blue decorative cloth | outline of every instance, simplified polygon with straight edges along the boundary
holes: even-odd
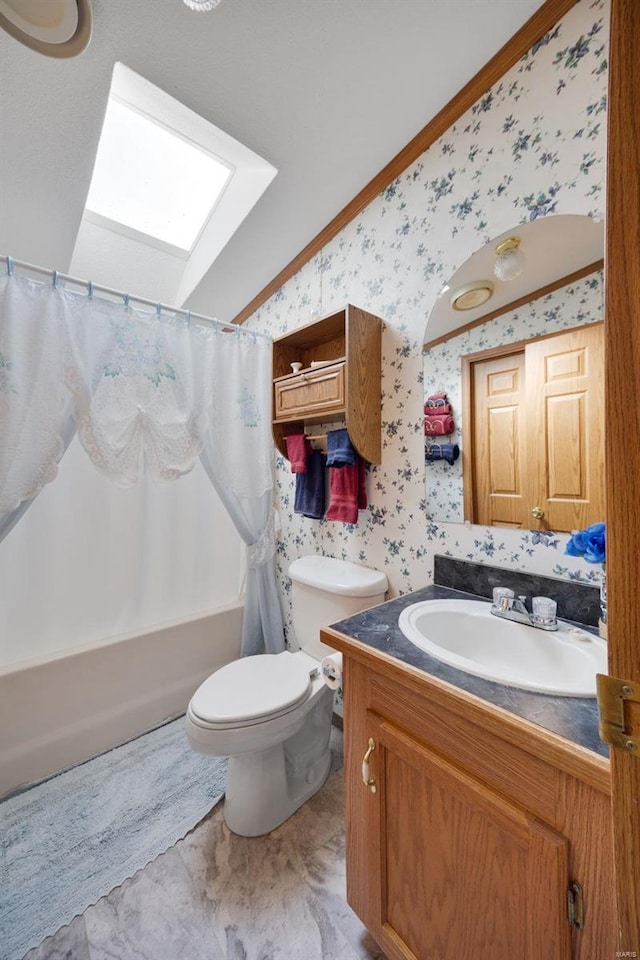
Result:
[[[354,464],[356,460],[356,454],[349,437],[347,429],[341,429],[327,432],[327,467],[339,467],[350,466]]]
[[[313,450],[307,457],[307,468],[305,473],[296,473],[296,481],[294,503],[294,512],[312,519],[320,519],[324,517],[326,500],[325,489],[324,454],[318,450]]]

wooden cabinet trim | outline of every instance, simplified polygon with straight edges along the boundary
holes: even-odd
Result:
[[[495,733],[490,733],[461,714],[433,702],[430,698],[418,696],[390,680],[371,675],[368,686],[368,703],[371,708],[421,741],[433,752],[443,754],[463,770],[472,771],[493,789],[550,822],[554,821],[557,813],[559,774],[555,767],[522,749],[506,738],[497,741]]]
[[[566,917],[566,899],[569,880],[569,840],[546,825],[535,820],[530,822],[529,867],[529,916],[536,918],[529,928],[528,956],[533,960],[561,960],[572,957],[571,928]],[[540,935],[542,929],[545,936]]]

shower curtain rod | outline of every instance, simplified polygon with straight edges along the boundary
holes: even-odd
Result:
[[[156,308],[159,313],[163,310],[174,314],[178,314],[201,323],[220,326],[232,331],[242,334],[250,334],[264,339],[271,340],[268,335],[258,331],[243,329],[242,326],[202,315],[178,307],[165,304],[121,291],[84,280],[49,269],[18,260],[6,255],[0,255],[0,262],[5,263],[7,267],[7,273],[11,275],[14,267],[30,272],[50,277],[56,282],[62,281],[84,287],[90,292],[100,292],[123,300],[125,305],[132,301]]]

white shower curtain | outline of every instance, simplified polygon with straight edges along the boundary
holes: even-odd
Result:
[[[242,644],[243,655],[283,650],[284,640],[274,569],[275,546],[272,523],[273,465],[270,425],[270,341],[244,330],[230,332],[118,303],[64,289],[58,285],[13,275],[0,280],[0,539],[10,530],[45,484],[55,478],[58,464],[75,432],[95,466],[119,485],[135,484],[145,472],[158,482],[174,480],[191,471],[199,457],[248,548],[248,576]]]

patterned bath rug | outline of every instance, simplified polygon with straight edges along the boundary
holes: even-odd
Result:
[[[184,730],[184,718],[180,718],[0,802],[0,960],[20,960],[27,952],[184,837],[224,795],[227,760],[194,753],[190,748]]]

